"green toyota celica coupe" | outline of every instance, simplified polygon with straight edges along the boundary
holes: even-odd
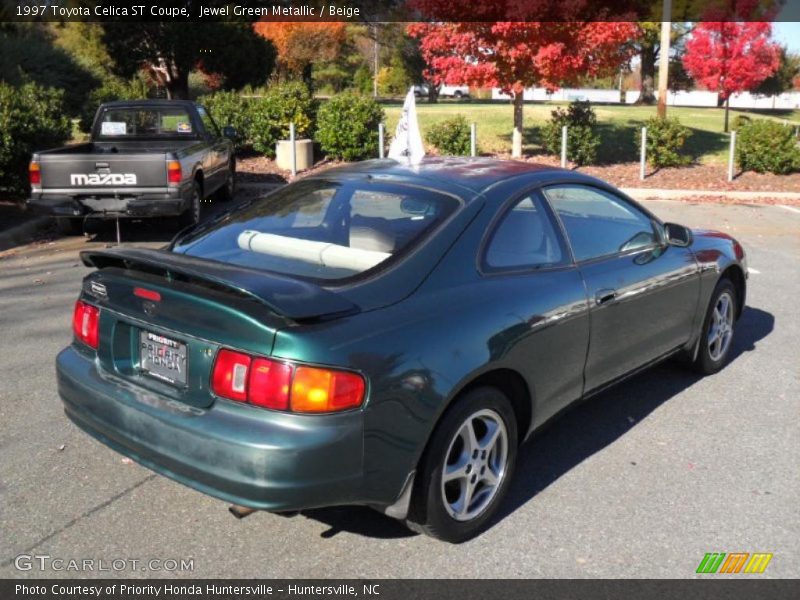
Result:
[[[563,408],[669,356],[680,355],[702,373],[714,373],[725,364],[745,298],[747,270],[742,246],[728,235],[664,223],[613,187],[580,173],[523,163],[484,159],[429,159],[410,167],[390,160],[371,161],[312,175],[182,232],[163,250],[116,248],[83,252],[83,262],[97,269],[87,276],[73,315],[74,342],[57,357],[58,386],[68,417],[97,439],[159,473],[236,505],[273,512],[352,503],[371,506],[428,534],[454,543],[471,538],[487,526],[509,488],[519,444]]]

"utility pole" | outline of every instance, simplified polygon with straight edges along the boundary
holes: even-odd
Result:
[[[657,113],[660,118],[666,118],[667,106],[668,76],[671,33],[671,0],[663,0],[661,37],[659,62],[658,97]]]
[[[374,29],[374,36],[373,57],[374,65],[373,88],[373,95],[376,99],[378,96],[378,82],[379,60],[378,26],[377,28],[377,24]]]

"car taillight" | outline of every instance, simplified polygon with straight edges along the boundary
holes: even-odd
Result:
[[[41,174],[39,162],[31,161],[29,165],[29,183],[32,185],[41,185]]]
[[[182,180],[182,174],[181,165],[179,161],[169,161],[167,165],[168,177],[168,182],[171,184],[180,184]]]
[[[362,404],[365,391],[365,381],[359,374],[317,367],[299,366],[259,357],[252,357],[246,354],[222,348],[217,355],[212,373],[211,388],[214,393],[221,397],[269,409],[308,413],[334,412],[356,408]]]
[[[85,303],[80,300],[76,302],[73,315],[73,331],[76,338],[91,347],[97,349],[99,345],[99,308]]]
[[[217,355],[212,375],[211,387],[213,392],[218,395],[232,400],[247,401],[247,380],[252,359],[249,355],[229,350],[223,349]]]
[[[292,371],[291,365],[261,358],[256,358],[253,363],[248,384],[248,402],[261,407],[282,410],[289,409],[289,400]]]
[[[291,396],[291,411],[296,412],[333,412],[357,407],[361,405],[365,388],[363,379],[356,374],[313,367],[299,366],[292,383]]]

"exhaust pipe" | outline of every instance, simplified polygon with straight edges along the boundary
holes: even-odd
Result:
[[[232,504],[234,505],[230,505],[228,509],[230,513],[238,519],[242,519],[257,511],[258,509]]]

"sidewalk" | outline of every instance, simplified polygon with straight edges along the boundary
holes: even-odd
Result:
[[[800,203],[800,192],[760,191],[726,191],[652,188],[633,188],[621,187],[622,191],[636,200],[660,199],[667,200],[687,200],[699,197],[713,197],[726,199],[758,202],[760,200],[775,200],[779,203],[794,204]]]

